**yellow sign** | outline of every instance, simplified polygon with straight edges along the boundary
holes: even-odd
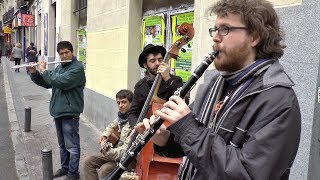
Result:
[[[4,34],[12,34],[12,29],[10,27],[6,26],[3,28]]]

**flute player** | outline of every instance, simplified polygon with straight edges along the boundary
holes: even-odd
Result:
[[[179,96],[173,96],[163,106],[168,107],[155,113],[173,124],[167,128],[163,127],[153,136],[152,141],[158,146],[154,147],[160,155],[178,157],[187,156],[179,175],[180,180],[202,180],[208,179],[231,180],[235,179],[274,180],[280,180],[289,179],[290,169],[293,163],[298,149],[301,129],[301,116],[298,101],[295,93],[292,88],[294,84],[279,62],[284,52],[283,36],[277,14],[271,3],[265,0],[220,0],[209,10],[218,16],[209,32],[214,42],[213,48],[219,52],[214,62],[216,72],[198,91],[191,110]],[[149,128],[154,118],[144,119],[143,123],[139,123],[134,129],[141,133]]]
[[[84,101],[83,92],[86,81],[83,65],[73,55],[73,45],[68,41],[62,41],[57,44],[57,51],[62,61],[73,59],[71,62],[64,62],[59,65],[53,70],[46,70],[46,61],[38,61],[39,71],[36,70],[35,66],[28,67],[32,81],[38,85],[47,88],[52,88],[52,96],[50,102],[50,114],[53,116],[56,128],[58,142],[60,150],[61,169],[57,170],[53,175],[53,178],[57,178],[62,176],[67,175],[67,179],[72,180],[79,179],[80,142],[79,129],[79,116],[83,111]]]

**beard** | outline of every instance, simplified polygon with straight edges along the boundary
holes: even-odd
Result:
[[[157,71],[158,67],[157,65],[156,68],[151,68],[151,67],[147,65],[146,69],[147,67],[147,72],[148,72],[153,75],[156,76],[157,75]]]
[[[230,72],[234,72],[239,70],[245,67],[245,61],[247,60],[249,52],[249,49],[245,42],[239,47],[230,49],[221,49],[217,46],[216,48],[216,46],[213,48],[219,51],[219,53],[217,57],[214,61],[214,64],[217,70],[222,71]]]

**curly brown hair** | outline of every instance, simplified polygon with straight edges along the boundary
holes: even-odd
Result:
[[[256,48],[257,54],[257,59],[264,58],[272,58],[279,59],[283,55],[285,46],[282,41],[284,37],[284,34],[280,28],[279,20],[276,12],[272,4],[265,0],[221,0],[211,7],[208,12],[211,14],[213,13],[220,17],[226,17],[229,13],[240,15],[243,22],[247,28],[247,32],[251,34],[256,33],[260,36],[261,40]]]

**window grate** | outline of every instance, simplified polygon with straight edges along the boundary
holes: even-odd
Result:
[[[87,8],[87,0],[76,0],[77,4],[77,6],[75,7],[77,7],[75,11],[76,12],[83,10]]]

